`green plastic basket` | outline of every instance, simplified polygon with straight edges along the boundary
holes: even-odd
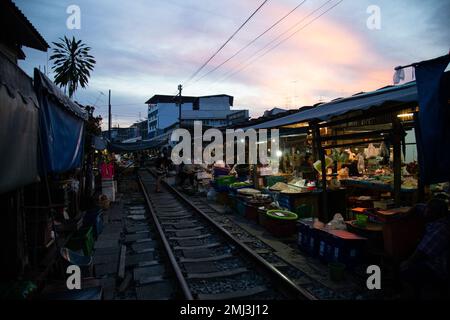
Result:
[[[356,222],[355,220],[356,225],[362,228],[365,228],[367,226],[368,216],[364,214],[356,214]]]
[[[297,220],[298,218],[297,214],[294,213],[286,210],[268,210],[266,214],[269,218],[280,220]]]
[[[71,238],[66,246],[70,249],[74,251],[77,251],[82,250],[84,255],[89,257],[92,253],[95,241],[94,238],[94,234],[93,229],[94,228],[90,227],[89,228],[85,228],[80,230]]]

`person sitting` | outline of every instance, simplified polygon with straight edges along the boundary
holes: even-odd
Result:
[[[424,234],[414,253],[402,264],[401,268],[402,278],[413,289],[414,298],[419,298],[426,283],[427,284],[436,284],[442,287],[443,284],[443,290],[448,290],[449,270],[450,234],[450,217],[447,204],[444,200],[435,198],[429,201],[423,208],[423,212],[426,223]]]

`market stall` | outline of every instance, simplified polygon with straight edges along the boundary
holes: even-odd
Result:
[[[312,219],[304,220],[302,232],[299,236],[299,245],[303,240],[303,232],[311,236],[312,251],[317,252],[318,248],[332,248],[337,237],[347,244],[356,237],[341,234],[329,236],[329,231],[335,229],[342,230],[366,239],[370,248],[373,243],[379,244],[377,251],[398,261],[408,256],[414,249],[423,229],[424,223],[414,212],[414,204],[432,197],[432,192],[448,192],[449,168],[442,164],[447,162],[446,152],[438,149],[448,150],[447,127],[441,127],[439,135],[432,126],[418,126],[430,116],[423,110],[430,110],[432,115],[442,114],[440,118],[433,117],[438,124],[448,118],[448,98],[429,98],[441,97],[443,92],[448,92],[450,74],[440,67],[435,67],[434,80],[412,82],[401,85],[387,87],[368,93],[361,93],[347,98],[339,99],[277,119],[250,126],[244,129],[293,128],[308,127],[305,145],[311,147],[314,173],[311,179],[306,179],[298,173],[296,162],[297,145],[287,146],[281,152],[279,173],[291,175],[266,188],[268,192],[279,206],[297,212],[299,216],[311,213]],[[433,135],[444,144],[433,149],[426,147],[433,155],[425,161],[421,153],[424,148],[423,135]],[[432,166],[431,158],[437,163],[440,155],[443,159],[439,177]],[[414,66],[429,65],[439,63],[446,66],[448,56]],[[334,222],[341,215],[343,220],[334,228]],[[328,235],[316,233],[317,229],[327,231]],[[429,177],[420,176],[424,171]],[[430,88],[430,83],[439,83]]]

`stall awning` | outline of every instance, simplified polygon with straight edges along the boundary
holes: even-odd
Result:
[[[167,142],[163,140],[159,140],[153,139],[155,140],[141,141],[133,143],[108,143],[108,150],[111,152],[118,153],[122,153],[135,152],[147,150],[158,147],[163,145]]]
[[[0,167],[0,194],[6,192],[14,190],[19,187],[35,182],[39,180],[37,165],[38,125],[38,105],[36,96],[33,89],[32,80],[19,68],[0,53]]]
[[[367,93],[358,94],[351,97],[335,100],[304,111],[300,109],[299,112],[280,118],[244,128],[244,129],[255,128],[253,129],[268,128],[275,128],[292,124],[316,120],[325,121],[337,116],[343,115],[349,112],[361,110],[366,110],[384,105],[385,103],[392,102],[401,103],[414,102],[418,101],[416,82],[411,82],[397,86],[392,86]]]
[[[35,69],[34,76],[34,84],[40,107],[40,129],[42,141],[44,157],[43,162],[48,173],[63,173],[80,167],[82,159],[84,140],[84,123],[88,118],[88,113],[62,93],[62,92],[54,83],[43,74],[39,70]]]

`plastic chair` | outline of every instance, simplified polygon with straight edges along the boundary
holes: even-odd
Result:
[[[311,205],[307,204],[303,204],[296,208],[295,212],[298,215],[299,219],[312,217],[312,214],[313,208]]]

